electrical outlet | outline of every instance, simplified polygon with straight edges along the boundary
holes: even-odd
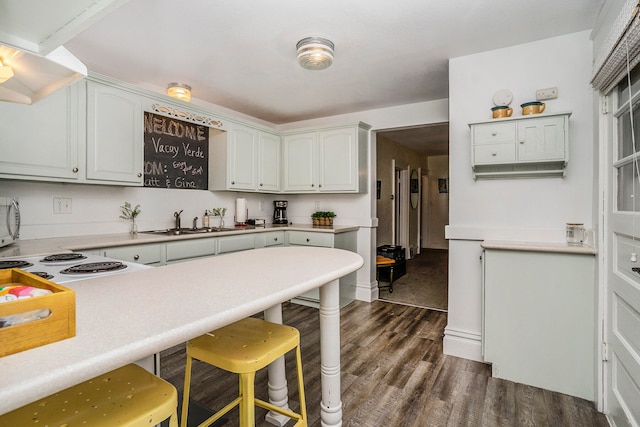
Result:
[[[319,211],[320,209],[320,201],[315,201],[315,211]]]
[[[260,212],[264,212],[265,210],[265,201],[263,200],[259,200],[259,210]]]
[[[53,214],[72,214],[72,198],[65,198],[53,197]]]
[[[553,88],[539,89],[536,92],[536,99],[539,101],[552,99],[556,99],[558,96],[558,88],[556,87],[551,87]]]

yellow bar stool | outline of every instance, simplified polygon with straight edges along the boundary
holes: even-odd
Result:
[[[130,364],[74,386],[0,416],[0,425],[25,427],[29,426],[102,427],[124,426],[131,427],[147,427],[156,425],[169,418],[170,427],[178,427],[177,408],[177,391],[172,385],[134,364]]]
[[[286,416],[297,421],[294,426],[307,427],[307,419],[301,359],[299,331],[293,327],[277,324],[254,318],[246,318],[237,322],[188,341],[186,347],[187,356],[181,422],[181,427],[186,427],[188,408],[192,360],[196,359],[230,372],[239,374],[239,397],[234,400],[202,423],[199,427],[208,426],[239,405],[241,427],[253,427],[255,423],[255,405]],[[255,373],[295,348],[296,359],[300,408],[300,413],[293,412],[256,398],[254,392]]]

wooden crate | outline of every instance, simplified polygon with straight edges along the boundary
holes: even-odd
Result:
[[[15,353],[75,336],[76,330],[75,292],[69,289],[37,276],[19,269],[0,270],[0,285],[12,284],[28,286],[51,290],[51,294],[8,302],[0,303],[0,317],[8,316],[43,309],[51,310],[50,317],[4,328],[0,328],[0,357]]]

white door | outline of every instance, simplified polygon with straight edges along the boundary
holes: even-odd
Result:
[[[640,183],[638,170],[640,155],[634,147],[630,122],[628,89],[618,88],[610,95],[608,105],[614,105],[613,111],[601,120],[606,149],[601,150],[608,166],[605,176],[606,205],[605,210],[606,279],[605,286],[605,350],[603,350],[604,392],[605,411],[616,426],[640,426]],[[634,121],[635,134],[640,139],[640,100],[636,98],[640,92],[634,83]],[[634,146],[640,147],[640,140]]]

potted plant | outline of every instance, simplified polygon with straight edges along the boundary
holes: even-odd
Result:
[[[135,221],[136,218],[141,212],[139,204],[134,207],[133,208],[129,202],[125,202],[123,206],[121,206],[121,212],[120,219],[131,220],[131,224],[130,233],[133,234],[137,234],[137,225]]]
[[[320,221],[323,213],[319,211],[318,211],[311,214],[312,221],[314,226],[318,226],[320,225]]]
[[[326,211],[328,212],[324,212],[325,224],[323,225],[332,226],[333,224],[333,220],[336,215],[335,213],[331,211]]]
[[[218,228],[221,231],[224,227],[224,217],[227,209],[225,208],[214,208],[211,210],[211,214],[215,217],[220,217]]]

